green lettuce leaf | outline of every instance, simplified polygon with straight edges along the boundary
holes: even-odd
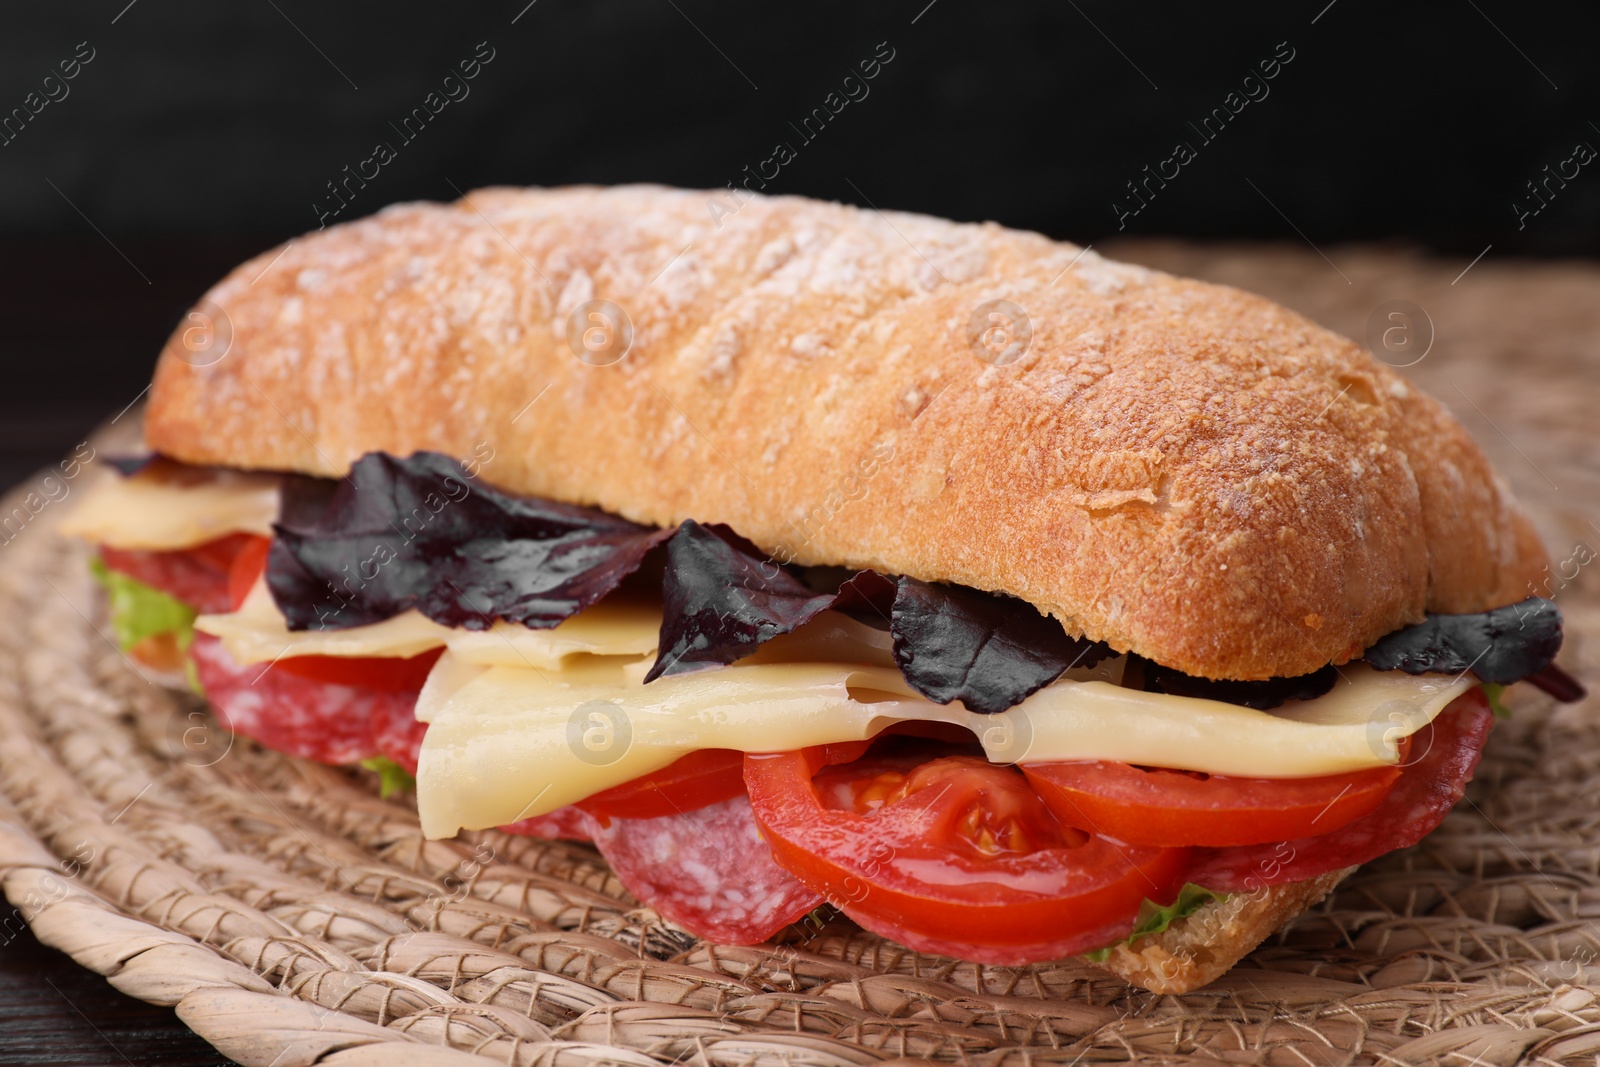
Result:
[[[416,785],[415,778],[401,766],[383,756],[376,756],[360,761],[360,766],[379,775],[380,795],[384,800],[397,793],[414,790]]]
[[[1502,703],[1502,696],[1506,688],[1505,684],[1487,683],[1482,683],[1482,687],[1490,708],[1497,720],[1510,719],[1511,711]]]
[[[1158,905],[1147,899],[1142,903],[1134,929],[1127,938],[1084,955],[1085,959],[1098,963],[1106,960],[1114,948],[1121,944],[1132,944],[1136,939],[1165,931],[1172,923],[1193,913],[1208,902],[1225,900],[1228,895],[1214,892],[1192,883],[1186,883],[1172,904],[1165,906]]]
[[[195,609],[171,596],[122,573],[107,568],[98,557],[89,564],[95,577],[107,590],[113,634],[123,652],[149,637],[170,633],[174,634],[179,648],[186,650],[194,638],[193,623],[198,613]]]

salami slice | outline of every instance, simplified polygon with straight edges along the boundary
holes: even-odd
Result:
[[[191,549],[164,551],[124,550],[101,546],[99,553],[106,567],[166,593],[204,613],[220,613],[232,610],[229,595],[229,565],[238,551],[252,539],[251,535],[239,534],[228,536]]]
[[[575,806],[567,806],[544,815],[528,818],[500,827],[504,832],[525,836],[584,842],[592,842],[594,828],[593,817]]]
[[[1337,869],[1362,863],[1419,841],[1440,824],[1451,808],[1460,800],[1478,762],[1494,717],[1481,690],[1475,689],[1452,702],[1430,725],[1413,736],[1414,761],[1375,810],[1328,834],[1293,841],[1205,850],[1187,880],[1220,892],[1252,891],[1273,885],[1304,880]]]
[[[392,692],[385,695],[394,698],[377,701],[373,704],[371,727],[372,743],[377,752],[416,776],[420,748],[427,726],[416,719],[414,712],[417,692]]]
[[[349,764],[374,755],[373,723],[401,713],[412,720],[416,693],[385,691],[315,681],[257,664],[237,665],[213,636],[197,633],[190,650],[203,689],[219,720],[233,732],[254,739],[274,750],[331,764]]]
[[[623,884],[640,900],[695,935],[726,944],[759,944],[822,904],[823,897],[803,885],[775,862],[759,834],[748,797],[741,795],[691,812],[647,819],[611,819],[608,826],[595,819],[593,826],[594,842]]]

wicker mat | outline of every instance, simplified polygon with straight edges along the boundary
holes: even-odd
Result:
[[[129,994],[169,1006],[223,1053],[247,1065],[358,1064],[857,1064],[913,1059],[991,1065],[1128,1060],[1302,1063],[1592,1063],[1600,1052],[1600,728],[1595,703],[1558,709],[1536,694],[1516,694],[1514,719],[1497,727],[1469,797],[1423,845],[1364,867],[1329,899],[1208,988],[1182,997],[1147,995],[1076,961],[1014,970],[913,955],[839,920],[766,947],[728,949],[698,941],[634,902],[591,849],[489,833],[425,842],[405,798],[382,801],[367,778],[279,756],[217,732],[199,704],[146,683],[103,636],[82,548],[52,534],[48,509],[0,553],[0,879],[18,919]],[[1370,250],[1216,249],[1142,244],[1112,253],[1258,289],[1358,338],[1384,301],[1405,298],[1427,311],[1437,336],[1425,359],[1407,372],[1459,412],[1533,510],[1558,561],[1577,544],[1600,547],[1595,427],[1600,421],[1600,271],[1584,266],[1479,264],[1452,286],[1463,265]],[[1551,591],[1570,619],[1566,664],[1595,683],[1600,604],[1595,576],[1583,567],[1574,582],[1554,575]]]

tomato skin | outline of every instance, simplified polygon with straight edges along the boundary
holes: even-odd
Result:
[[[261,535],[245,533],[236,533],[221,537],[186,550],[182,550],[198,560],[202,560],[212,568],[224,572],[228,571],[240,554],[270,542],[270,538]]]
[[[1374,810],[1331,832],[1312,837],[1239,847],[1198,850],[1191,881],[1221,892],[1255,892],[1269,886],[1305,880],[1336,869],[1364,863],[1416,843],[1434,830],[1461,798],[1479,760],[1495,718],[1481,689],[1474,689],[1453,700],[1430,724],[1412,736],[1407,762],[1397,783]]]
[[[270,669],[314,681],[391,692],[419,692],[433,666],[445,650],[438,647],[408,658],[392,657],[346,657],[321,655],[287,656],[272,662]]]
[[[723,749],[708,749],[692,752],[660,770],[592,795],[576,805],[606,824],[612,818],[647,819],[684,814],[741,795],[745,792],[742,752]]]
[[[1140,768],[1107,760],[1023,765],[1022,769],[1047,806],[1060,818],[1128,843],[1167,846],[1236,846],[1288,840],[1330,832],[1377,808],[1403,773],[1393,766],[1312,778],[1274,779],[1195,775],[1189,772]]]
[[[1145,897],[1170,901],[1182,885],[1189,851],[1124,845],[1102,837],[1083,837],[1060,827],[1050,836],[1055,820],[1013,769],[994,766],[995,775],[965,776],[959,767],[935,775],[926,787],[881,804],[868,815],[825,805],[812,779],[828,758],[819,749],[745,757],[745,780],[762,834],[778,863],[865,927],[921,951],[937,952],[979,962],[1012,965],[1047,960],[1093,949],[1125,935]],[[986,812],[1016,813],[1028,843],[1025,850],[998,849],[983,855],[955,837],[957,827],[968,824],[972,801]],[[864,775],[880,771],[870,758],[862,762]]]
[[[123,550],[101,545],[98,552],[105,566],[162,591],[204,613],[227,612],[233,607],[229,592],[230,570],[237,556],[255,543],[269,540],[256,535],[239,533],[228,535],[192,548],[177,550]]]
[[[264,573],[271,544],[271,538],[252,536],[249,542],[242,546],[232,560],[228,568],[228,596],[233,612],[238,610],[259,578]]]

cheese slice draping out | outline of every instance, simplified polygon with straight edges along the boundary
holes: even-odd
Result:
[[[409,657],[434,648],[448,647],[457,658],[467,662],[545,670],[559,669],[568,658],[579,655],[642,656],[656,649],[660,623],[660,607],[617,594],[550,629],[538,630],[500,620],[483,632],[446,627],[413,610],[376,623],[341,629],[291,631],[263,580],[259,580],[235,613],[199,616],[195,629],[219,637],[230,657],[240,664],[262,663],[288,657],[312,655],[351,657]]]
[[[105,470],[61,523],[60,532],[124,550],[175,550],[193,547],[232,533],[249,533],[269,536],[279,508],[278,476],[240,471],[207,472],[204,480],[190,483],[136,475],[127,478]]]

